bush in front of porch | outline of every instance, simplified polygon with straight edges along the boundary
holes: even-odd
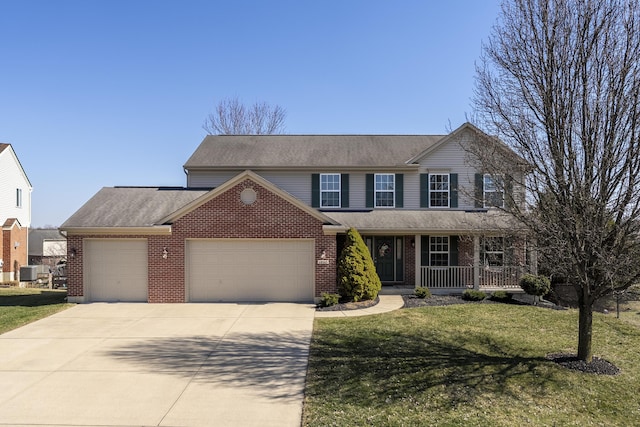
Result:
[[[358,231],[351,227],[347,232],[345,246],[340,255],[338,262],[338,283],[340,294],[351,301],[370,300],[376,298],[382,286],[374,264],[368,249]]]
[[[535,297],[541,298],[550,292],[551,287],[551,283],[549,279],[543,276],[534,275],[530,274],[524,274],[520,280],[520,286],[524,291],[526,293]]]

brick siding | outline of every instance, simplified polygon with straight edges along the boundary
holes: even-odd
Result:
[[[13,273],[12,275],[14,280],[19,279],[19,271],[21,266],[26,266],[28,262],[27,250],[28,234],[28,228],[19,226],[17,222],[10,227],[1,231],[2,239],[2,250],[0,251],[3,261],[3,266],[2,271],[5,273]],[[0,275],[0,280],[2,279],[2,275]],[[18,245],[16,248],[16,242]]]
[[[404,283],[406,285],[415,286],[415,259],[416,255],[415,244],[415,235],[408,235],[404,237],[404,262],[405,266]]]

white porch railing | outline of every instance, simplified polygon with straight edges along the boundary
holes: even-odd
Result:
[[[421,286],[431,288],[464,288],[473,287],[474,283],[474,270],[473,266],[431,267],[423,267],[421,269]]]
[[[480,267],[477,269],[478,273],[477,281],[473,274],[476,269],[472,266],[429,267],[422,266],[420,275],[421,279],[420,285],[424,287],[439,289],[449,289],[453,288],[458,289],[473,288],[477,284],[479,289],[520,289],[519,282],[521,275],[529,271],[528,267],[524,266]]]

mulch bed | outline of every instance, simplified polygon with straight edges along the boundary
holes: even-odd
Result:
[[[568,353],[554,353],[546,355],[546,358],[568,369],[575,370],[587,373],[602,375],[616,375],[620,373],[620,369],[607,360],[596,357],[592,357],[592,362],[588,363],[577,358],[577,355]]]
[[[374,306],[379,303],[379,298],[374,299],[376,300],[371,300],[355,302],[350,302],[340,303],[332,306],[326,307],[317,306],[315,311],[344,311],[362,309]]]
[[[546,355],[546,359],[550,360],[568,369],[579,371],[585,373],[601,375],[616,375],[620,373],[620,369],[610,362],[606,360],[593,356],[591,364],[577,358],[576,354],[564,353],[554,353]],[[459,295],[433,295],[428,298],[419,298],[414,295],[403,295],[404,304],[404,308],[414,308],[432,306],[442,306],[458,304],[495,304],[504,303],[511,304],[528,305],[528,303],[514,298],[507,302],[501,302],[492,300],[488,298],[481,301],[470,301],[462,299]],[[354,310],[366,308],[378,304],[379,298],[374,300],[342,303],[329,307],[317,307],[316,311],[335,311]],[[566,308],[544,301],[537,306],[553,309],[562,310]]]
[[[404,303],[404,308],[416,308],[430,306],[441,306],[472,303],[477,304],[493,304],[498,303],[487,298],[481,301],[471,301],[462,299],[460,296],[454,295],[433,295],[428,298],[419,298],[414,295],[403,295]]]

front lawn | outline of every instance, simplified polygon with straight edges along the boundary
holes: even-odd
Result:
[[[49,290],[25,288],[0,288],[0,334],[48,316],[65,309],[73,305],[65,302],[67,294],[66,290]]]
[[[496,304],[467,304],[402,310],[382,315],[341,319],[316,319],[309,363],[303,421],[305,426],[505,426],[523,425],[544,426],[607,426],[640,425],[640,329],[611,315],[594,314],[593,354],[613,362],[622,372],[615,376],[602,376],[568,370],[544,358],[548,353],[575,352],[577,337],[577,310],[557,311],[537,307]]]

